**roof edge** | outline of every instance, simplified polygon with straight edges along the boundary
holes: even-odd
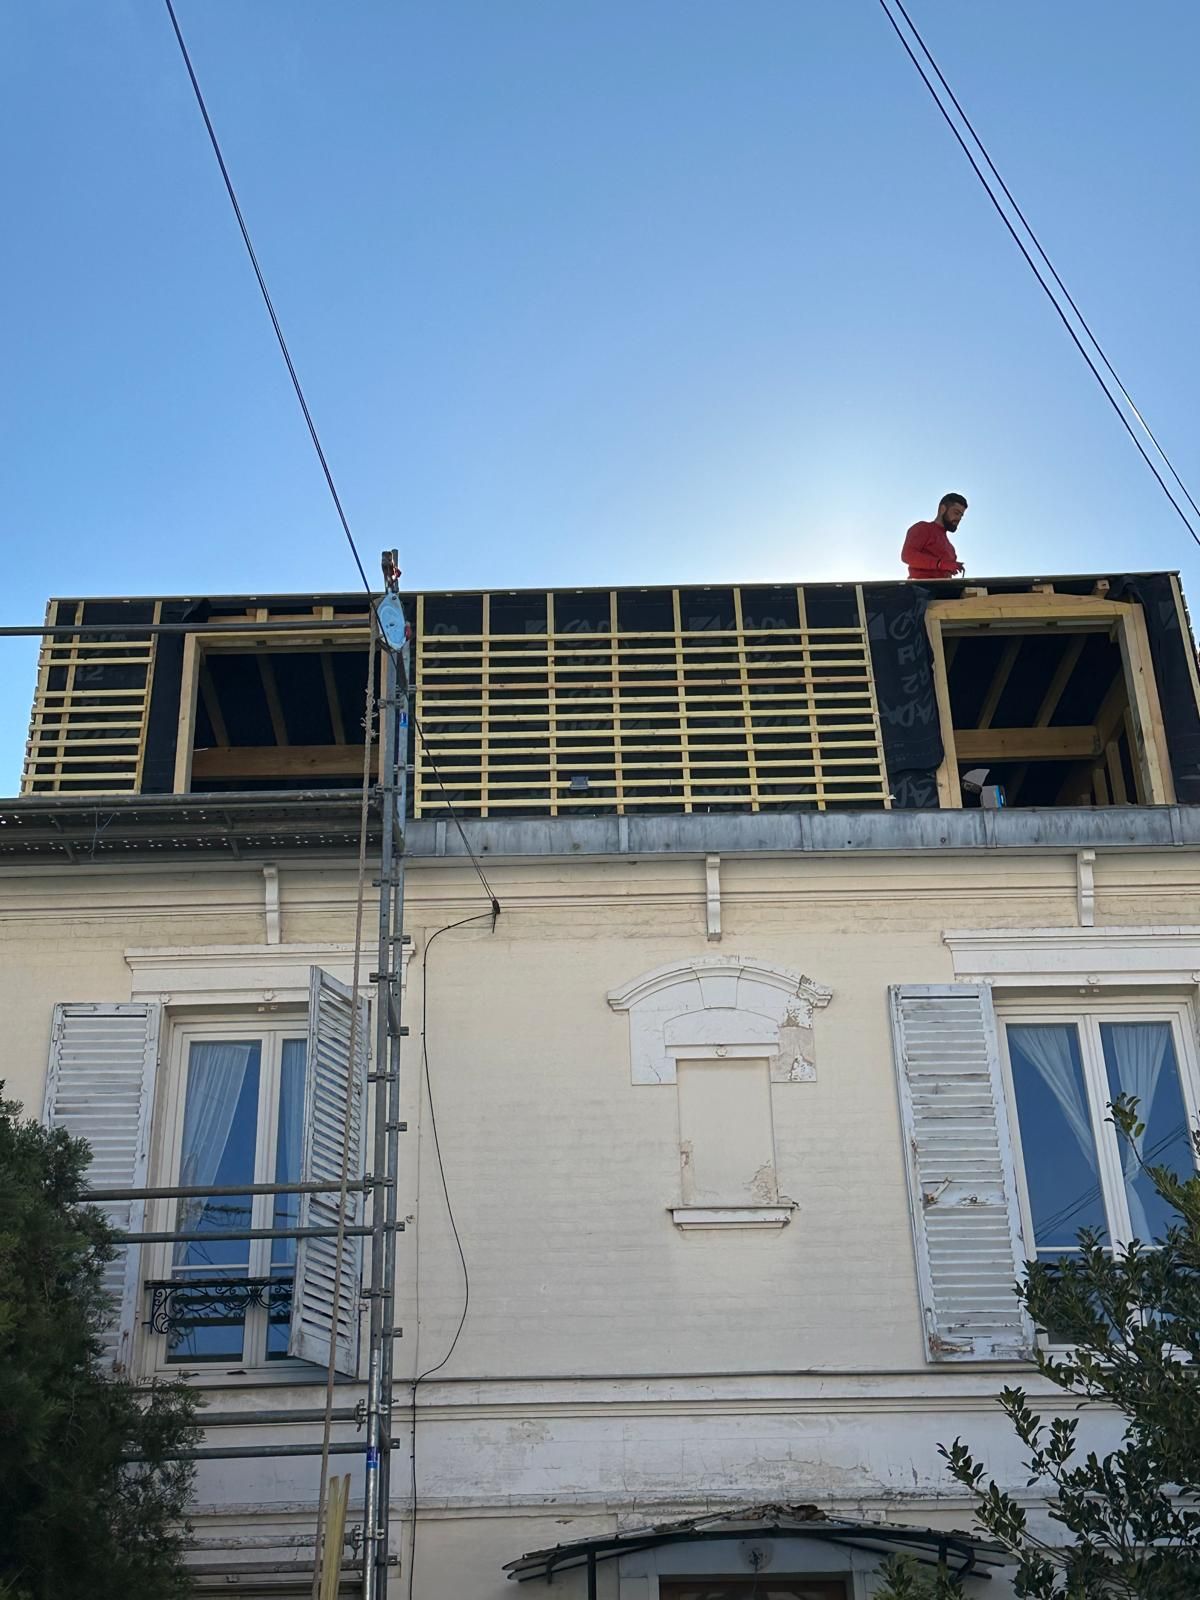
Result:
[[[1200,847],[1200,806],[915,811],[831,811],[462,819],[473,854],[495,861],[662,856],[931,853]],[[143,857],[249,855],[265,860],[282,853],[341,853],[357,846],[361,794],[356,790],[309,790],[200,796],[28,797],[0,802],[0,865],[42,860],[94,863]],[[463,839],[450,816],[409,822],[405,843],[410,860],[459,862],[469,859]],[[378,835],[378,804],[372,806],[372,839]]]

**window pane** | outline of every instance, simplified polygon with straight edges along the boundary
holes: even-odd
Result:
[[[299,1181],[301,1175],[306,1045],[304,1038],[283,1040],[274,1181],[278,1183]],[[297,1240],[292,1239],[272,1240],[271,1267],[272,1286],[269,1295],[267,1356],[271,1358],[286,1357],[290,1322]],[[295,1227],[299,1225],[300,1197],[294,1193],[275,1196],[273,1222],[274,1227]]]
[[[1006,1028],[1037,1254],[1055,1254],[1074,1245],[1078,1231],[1087,1226],[1106,1239],[1107,1228],[1094,1141],[1090,1122],[1077,1028],[1070,1024],[1010,1024]]]
[[[1183,1098],[1171,1025],[1165,1021],[1101,1023],[1101,1037],[1110,1093],[1113,1099],[1123,1093],[1139,1100],[1139,1118],[1145,1125],[1145,1133],[1132,1144],[1120,1138],[1121,1156],[1133,1235],[1147,1243],[1160,1238],[1175,1217],[1170,1208],[1158,1195],[1151,1180],[1140,1168],[1138,1156],[1149,1164],[1166,1166],[1179,1177],[1193,1176],[1195,1170],[1186,1108]]]
[[[189,1052],[180,1173],[181,1185],[232,1187],[254,1181],[261,1049],[259,1041],[196,1042]],[[169,1337],[171,1360],[241,1360],[243,1352],[244,1309],[221,1302],[221,1285],[246,1278],[251,1241],[244,1239],[218,1239],[175,1244],[174,1276],[197,1280],[196,1294],[176,1303],[175,1330]],[[179,1206],[176,1226],[185,1231],[204,1231],[251,1225],[251,1196],[238,1195],[206,1199],[182,1199]]]

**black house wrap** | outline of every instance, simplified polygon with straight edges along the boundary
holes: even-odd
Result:
[[[143,793],[172,793],[174,784],[184,652],[184,635],[168,634],[158,638],[154,676],[148,718],[141,787]],[[164,601],[161,616],[164,622],[205,622],[209,619],[210,608],[207,601]]]
[[[925,626],[925,613],[930,597],[929,591],[916,584],[864,586],[863,594],[883,744],[894,808],[903,809],[928,809],[938,807],[936,773],[944,753],[938,718],[931,651]]]

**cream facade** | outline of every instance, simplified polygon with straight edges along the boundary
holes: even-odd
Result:
[[[494,1600],[513,1591],[502,1569],[528,1551],[760,1503],[818,1506],[832,1516],[951,1530],[969,1525],[969,1507],[946,1476],[936,1447],[962,1435],[1002,1483],[1036,1503],[995,1393],[1030,1374],[1003,1336],[948,1351],[938,1323],[948,1293],[930,1217],[939,1203],[907,1156],[924,1137],[904,1054],[903,995],[975,996],[996,1019],[997,1124],[1009,1188],[997,1199],[1019,1254],[1036,1250],[1034,1129],[1020,1121],[1008,1027],[1076,1026],[1086,1084],[1111,1024],[1163,1026],[1189,1115],[1200,1095],[1196,1009],[1200,994],[1200,811],[1167,806],[1109,811],[510,820],[469,824],[502,910],[496,921],[444,822],[416,822],[409,840],[402,1146],[393,1473],[395,1583],[404,1594],[412,1552],[410,1457],[414,1420],[418,1517],[412,1591],[421,1600]],[[350,852],[311,848],[217,860],[182,848],[132,847],[124,860],[7,861],[0,878],[0,982],[8,1094],[42,1111],[56,1007],[134,1005],[153,1011],[157,1028],[145,1182],[179,1184],[189,1043],[254,1039],[264,1086],[305,1031],[311,969],[351,980],[356,877]],[[140,1246],[124,1346],[135,1372],[186,1372],[225,1420],[206,1437],[221,1447],[311,1440],[324,1372],[270,1350],[268,1310],[247,1311],[240,1359],[198,1361],[153,1328],[147,1283],[171,1279],[172,1245]],[[194,1557],[204,1582],[245,1594],[308,1592],[295,1573],[311,1543],[318,1463],[284,1456],[199,1462]],[[700,1572],[750,1581],[758,1545],[742,1536],[626,1553],[598,1563],[598,1594],[654,1600]],[[780,1580],[829,1579],[855,1600],[872,1594],[877,1554],[797,1537],[771,1543],[768,1569]],[[173,1201],[149,1201],[146,1227],[171,1229]],[[581,1566],[554,1576],[562,1595],[588,1593]],[[339,1414],[362,1398],[361,1382],[348,1377],[338,1388]],[[1084,1425],[1098,1442],[1115,1439],[1113,1420],[1094,1415]],[[469,1302],[449,1212],[466,1256]]]

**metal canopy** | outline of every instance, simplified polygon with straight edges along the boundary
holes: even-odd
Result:
[[[838,1544],[882,1556],[907,1550],[926,1562],[943,1561],[954,1565],[958,1576],[990,1577],[986,1568],[1004,1566],[1008,1559],[1000,1547],[965,1532],[830,1517],[815,1505],[765,1503],[598,1537],[583,1539],[528,1553],[504,1566],[508,1578],[521,1583],[539,1579],[549,1584],[561,1572],[586,1566],[591,1580],[598,1562],[669,1545],[745,1538],[806,1539]]]

